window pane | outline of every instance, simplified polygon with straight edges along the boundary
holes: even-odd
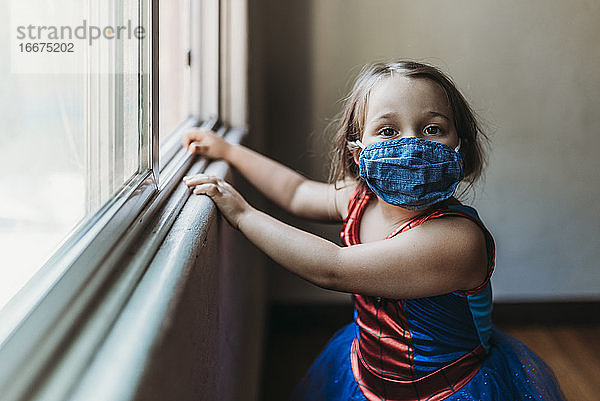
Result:
[[[1,126],[0,133],[0,250],[3,259],[0,268],[0,309],[25,284],[76,226],[91,216],[117,193],[140,168],[140,97],[139,78],[140,40],[125,29],[139,27],[139,0],[84,1],[78,0],[31,0],[24,2],[12,0],[10,22],[6,12],[0,18],[1,26],[11,26],[10,37],[0,36],[0,48],[13,55],[13,59],[0,58],[0,80],[3,84],[0,93]],[[75,52],[71,54],[44,54],[31,52],[15,55],[14,50],[20,44],[50,42],[56,43],[73,43]],[[82,26],[87,26],[86,39],[49,37],[50,29],[36,30],[38,26],[55,26],[66,35]],[[110,39],[103,35],[93,40],[91,26],[98,27],[109,36],[121,27],[121,37]],[[24,38],[19,39],[17,26],[34,26]],[[18,57],[28,57],[27,71],[18,62]]]
[[[191,114],[191,69],[188,63],[188,56],[191,46],[190,19],[191,12],[190,7],[190,0],[160,0],[159,59],[159,81],[160,101],[159,110],[160,141],[163,142],[168,135]]]

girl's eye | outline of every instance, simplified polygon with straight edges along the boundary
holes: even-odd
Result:
[[[390,137],[397,136],[399,132],[391,128],[384,128],[379,131],[379,134],[385,137]]]
[[[423,129],[424,134],[429,135],[434,135],[432,136],[439,135],[443,132],[439,126],[431,125],[426,127],[425,127],[424,131]]]

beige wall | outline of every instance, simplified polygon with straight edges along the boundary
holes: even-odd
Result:
[[[412,58],[436,64],[451,75],[490,129],[492,149],[485,182],[478,188],[475,200],[469,200],[478,210],[497,240],[497,267],[493,282],[496,299],[507,300],[574,298],[600,298],[600,188],[600,118],[595,116],[600,107],[600,3],[595,1],[497,0],[460,1],[336,0],[291,1],[255,0],[262,13],[263,52],[253,56],[263,58],[265,144],[270,155],[314,177],[325,178],[328,140],[322,133],[327,123],[339,110],[339,101],[362,66],[371,61],[398,58]],[[272,300],[347,300],[307,285],[274,266],[270,274]],[[335,240],[337,228],[327,228],[328,236]],[[315,231],[323,227],[307,226]]]

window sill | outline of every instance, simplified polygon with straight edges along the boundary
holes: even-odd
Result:
[[[172,317],[171,313],[182,295],[191,271],[200,269],[210,277],[216,257],[216,245],[219,240],[216,207],[207,197],[192,196],[181,180],[184,174],[194,174],[204,171],[225,178],[229,173],[229,167],[225,162],[217,161],[209,164],[204,160],[196,160],[181,149],[164,169],[163,174],[168,177],[145,211],[127,231],[104,260],[93,260],[93,254],[88,257],[97,267],[84,281],[77,282],[81,289],[76,297],[61,307],[60,318],[40,332],[36,322],[26,318],[0,350],[3,364],[13,360],[10,371],[4,369],[0,390],[5,400],[28,398],[43,399],[128,400],[134,398],[152,355]],[[231,131],[226,134],[227,141],[239,143],[244,135],[244,131]],[[65,276],[77,276],[77,270],[71,268],[52,290],[56,292]],[[38,305],[46,309],[56,306],[46,301]]]
[[[148,365],[153,351],[161,339],[161,335],[168,324],[173,310],[180,301],[188,278],[192,269],[199,269],[208,276],[215,273],[208,271],[215,269],[215,247],[218,240],[218,227],[217,211],[213,202],[207,196],[192,196],[185,185],[180,184],[166,208],[177,212],[177,217],[148,266],[127,303],[119,315],[105,341],[87,370],[73,395],[75,399],[88,400],[127,400],[134,399],[144,372],[144,367]],[[209,174],[225,178],[231,175],[229,165],[222,161],[214,161],[205,168],[205,162],[201,160],[193,164],[186,174],[195,174],[203,171]],[[227,140],[234,143],[239,143],[244,135],[243,131],[231,131],[226,136]],[[182,199],[185,203],[179,212],[177,205]],[[195,307],[202,308],[202,304]]]

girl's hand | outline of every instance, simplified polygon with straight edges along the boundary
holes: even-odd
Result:
[[[224,139],[218,136],[211,130],[195,128],[184,135],[183,146],[188,149],[194,154],[198,154],[213,159],[226,159],[227,154],[232,145],[224,140]]]
[[[253,209],[240,194],[227,182],[220,178],[203,174],[199,174],[189,177],[183,177],[184,183],[190,188],[195,187],[192,192],[197,195],[203,194],[209,196],[215,203],[221,212],[227,220],[235,229],[239,229],[239,221],[241,216],[245,213],[249,212]]]

